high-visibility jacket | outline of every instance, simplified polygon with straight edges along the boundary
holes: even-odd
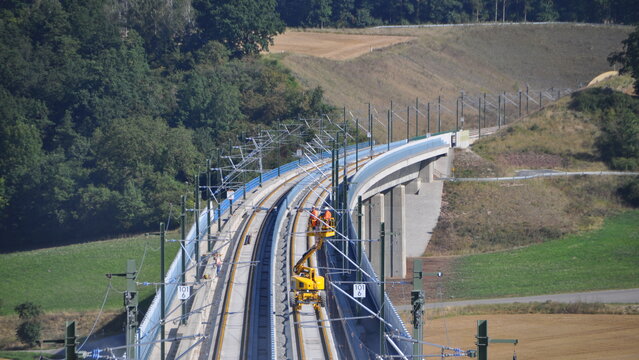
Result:
[[[319,214],[318,209],[317,211],[316,209],[311,211],[310,223],[312,227],[316,227],[318,222]]]

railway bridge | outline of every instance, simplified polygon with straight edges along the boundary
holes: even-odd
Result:
[[[358,144],[335,151],[316,154],[285,165],[250,181],[221,203],[216,210],[206,205],[188,234],[179,239],[182,249],[170,267],[163,282],[165,296],[156,296],[139,327],[134,347],[130,343],[126,350],[136,359],[347,359],[376,358],[380,356],[411,357],[414,342],[385,292],[381,275],[405,276],[407,239],[411,226],[406,223],[407,201],[425,191],[436,175],[447,175],[452,147],[468,145],[468,131],[459,131],[431,135],[374,146],[370,143]],[[336,216],[335,236],[327,240],[323,248],[309,259],[308,266],[315,268],[326,278],[326,304],[318,309],[306,304],[298,311],[292,305],[291,276],[293,265],[315,241],[306,228],[312,206],[331,208]],[[355,284],[361,287],[358,294],[354,293]],[[217,258],[222,261],[218,273]]]

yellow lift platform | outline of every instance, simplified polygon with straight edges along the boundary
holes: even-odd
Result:
[[[307,231],[307,236],[315,236],[315,244],[308,249],[296,264],[293,269],[295,276],[292,277],[294,292],[291,298],[292,305],[295,310],[301,310],[302,304],[312,304],[315,310],[318,310],[326,305],[325,284],[324,277],[318,274],[317,269],[306,266],[308,259],[318,250],[322,247],[325,238],[335,236],[335,219],[331,216],[327,221],[321,218],[319,222],[320,225],[314,228],[309,224]]]

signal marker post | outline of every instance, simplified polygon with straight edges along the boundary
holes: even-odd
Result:
[[[413,263],[413,289],[411,292],[411,299],[414,331],[413,332],[413,336],[416,341],[413,346],[413,355],[419,358],[423,353],[423,347],[422,343],[423,339],[423,317],[425,301],[425,293],[423,289],[423,276],[433,276],[442,277],[442,272],[424,273],[421,259],[415,259]]]

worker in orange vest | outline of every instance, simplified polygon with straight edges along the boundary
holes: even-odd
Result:
[[[330,225],[330,221],[332,218],[332,214],[327,206],[324,208],[324,212],[322,215],[322,219],[325,224],[325,226],[329,226]]]
[[[319,217],[319,211],[313,206],[310,213],[309,223],[311,228],[314,230],[317,230],[318,221]]]

